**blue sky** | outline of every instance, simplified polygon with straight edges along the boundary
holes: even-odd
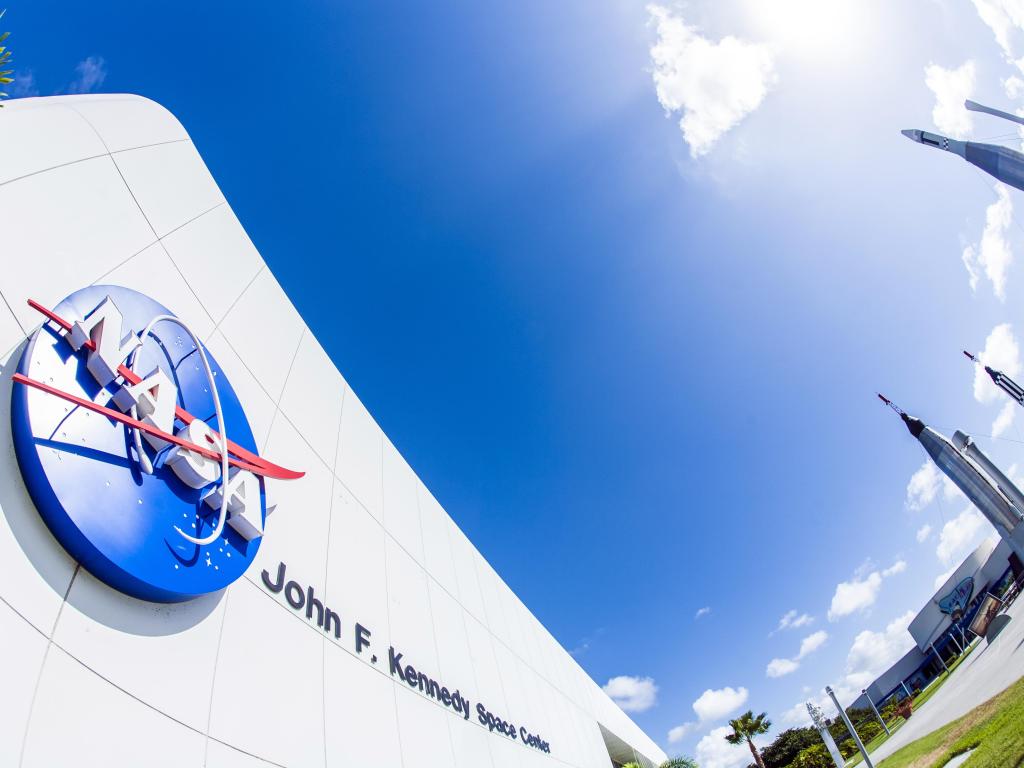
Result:
[[[1023,106],[1024,17],[1009,0],[783,0],[647,5],[643,2],[397,3],[178,3],[172,13],[147,3],[84,4],[33,0],[8,11],[20,95],[96,90],[145,94],[181,118],[253,240],[345,376],[407,459],[512,588],[600,684],[610,680],[639,723],[670,752],[696,753],[706,768],[744,766],[750,757],[725,745],[715,730],[738,708],[768,711],[780,731],[826,683],[853,692],[910,643],[905,616],[929,599],[936,579],[990,532],[925,468],[923,451],[873,395],[880,390],[939,428],[968,430],[1005,466],[1020,462],[1024,434],[959,353],[966,347],[1017,373],[1021,280],[1013,256],[1024,244],[1018,212],[1024,201],[957,159],[909,143],[898,131],[913,126],[1017,143],[1010,125],[957,109],[965,95],[1010,110]]]

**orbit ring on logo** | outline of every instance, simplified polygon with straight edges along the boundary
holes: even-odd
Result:
[[[93,286],[77,291],[51,310],[29,301],[47,320],[30,338],[13,378],[12,427],[15,449],[26,486],[45,523],[64,548],[97,578],[125,593],[141,599],[164,602],[182,601],[224,588],[238,578],[252,562],[260,546],[269,512],[265,479],[292,480],[304,476],[260,458],[245,412],[221,368],[188,327],[159,303],[135,291],[117,286]]]

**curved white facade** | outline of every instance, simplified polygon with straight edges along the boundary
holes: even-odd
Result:
[[[245,234],[182,126],[158,104],[135,96],[75,96],[11,101],[0,112],[0,224],[3,252],[0,276],[0,529],[0,766],[351,766],[493,768],[606,767],[627,748],[643,763],[660,762],[665,755],[591,680],[495,573],[408,466],[327,357]],[[132,599],[98,581],[71,559],[43,523],[24,487],[11,440],[11,376],[26,337],[41,321],[26,299],[51,307],[73,291],[94,283],[123,285],[149,295],[181,317],[215,356],[242,400],[262,455],[307,472],[302,480],[271,485],[276,506],[254,567],[225,591],[184,603],[159,605]],[[265,584],[264,569],[273,584],[283,562],[291,579],[340,616],[339,636],[324,631]],[[409,684],[387,663],[390,647],[410,665],[469,702],[469,714]],[[480,724],[478,705],[516,727],[516,739]],[[357,648],[356,623],[369,630],[370,646]],[[534,747],[523,743],[522,734],[539,736]]]

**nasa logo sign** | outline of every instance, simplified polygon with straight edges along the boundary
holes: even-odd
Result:
[[[193,332],[166,308],[136,291],[116,286],[90,286],[74,293],[51,310],[31,300],[29,304],[45,316],[45,322],[29,339],[13,379],[12,426],[16,455],[28,490],[46,525],[65,549],[98,579],[131,596],[151,601],[178,602],[222,589],[237,579],[254,560],[265,530],[268,513],[266,479],[293,480],[303,476],[260,457],[244,410],[224,373]]]
[[[974,590],[974,577],[967,577],[958,583],[950,593],[937,602],[941,612],[950,615],[954,621],[960,621],[969,604]]]

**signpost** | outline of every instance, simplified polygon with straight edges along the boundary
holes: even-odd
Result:
[[[976,635],[984,637],[993,618],[998,614],[1001,605],[997,597],[991,594],[986,594],[984,599],[970,626],[970,631]]]
[[[885,722],[871,698],[866,689],[862,689],[862,693],[867,699],[870,706],[881,725],[887,736],[890,736],[891,734]]]
[[[855,728],[849,719],[845,711],[840,705],[831,686],[826,686],[825,691],[832,700],[862,755],[865,765],[869,768],[874,768],[867,751],[860,738]]]

